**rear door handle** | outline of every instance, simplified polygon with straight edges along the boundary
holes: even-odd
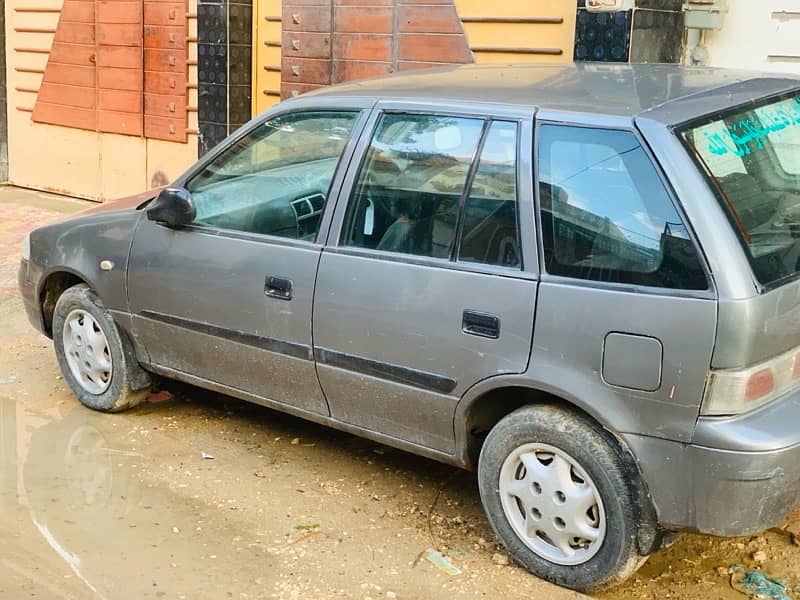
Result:
[[[498,317],[492,314],[479,312],[471,310],[466,310],[463,312],[462,331],[467,334],[486,338],[495,339],[499,338],[500,328],[500,321]]]
[[[290,279],[281,277],[267,276],[265,282],[265,294],[270,297],[285,300],[292,300],[292,282]]]

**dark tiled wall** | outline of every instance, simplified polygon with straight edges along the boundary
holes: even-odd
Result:
[[[623,11],[611,13],[591,13],[581,7],[577,14],[574,59],[580,61],[627,62],[630,51],[632,11]]]
[[[579,0],[576,27],[574,59],[580,61],[625,62],[661,62],[674,63],[680,61],[683,26],[682,0],[637,0],[633,10],[610,13],[590,13],[585,8],[585,0]]]
[[[229,133],[249,120],[251,115],[251,67],[252,45],[252,0],[230,0],[228,7],[229,33],[229,76],[228,117]]]
[[[676,11],[664,11],[644,9],[636,9],[633,14],[632,32],[630,48],[630,62],[667,63],[678,63],[681,58],[681,47],[683,36],[683,13]]]
[[[252,0],[198,0],[198,117],[200,133],[198,140],[198,152],[201,156],[250,118],[251,103],[252,5]]]

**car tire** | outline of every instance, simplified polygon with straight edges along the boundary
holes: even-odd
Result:
[[[52,323],[53,338],[56,355],[63,377],[82,404],[92,409],[103,412],[119,412],[135,406],[147,396],[151,385],[151,377],[138,365],[133,348],[125,333],[117,327],[110,313],[104,306],[93,290],[83,284],[66,289],[56,303]]]
[[[480,453],[478,475],[481,499],[494,532],[513,558],[532,573],[558,585],[584,592],[594,592],[614,586],[635,572],[647,558],[638,551],[637,536],[640,525],[634,503],[635,491],[620,450],[609,434],[588,419],[555,406],[525,406],[503,418],[488,434]]]

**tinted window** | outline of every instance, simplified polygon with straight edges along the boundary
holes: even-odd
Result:
[[[683,289],[707,289],[707,282],[694,246],[683,223],[648,156],[631,132],[543,125],[540,129],[539,150],[540,207],[546,270],[550,273],[591,280]]]
[[[459,256],[459,260],[510,267],[521,267],[517,218],[516,164],[517,142],[517,124],[497,121],[492,123],[483,146],[478,167],[465,205],[464,220]]]
[[[357,116],[356,112],[309,112],[281,116],[260,124],[215,159],[187,184],[197,208],[196,224],[297,239],[314,240],[334,173]]]
[[[709,179],[709,186],[715,191],[741,241],[757,279],[763,284],[770,285],[784,279],[795,278],[800,270],[800,96],[752,103],[746,107],[723,111],[682,132],[683,138]]]
[[[343,231],[343,245],[432,257],[448,258],[452,251],[460,202],[483,125],[483,120],[443,116],[399,114],[384,114],[378,125],[355,185]]]

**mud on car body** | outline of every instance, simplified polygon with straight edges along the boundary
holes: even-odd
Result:
[[[63,375],[83,404],[105,412],[130,408],[144,397],[154,374],[193,383],[465,468],[476,468],[486,514],[498,537],[518,562],[545,579],[580,590],[598,590],[623,580],[677,532],[689,530],[721,535],[745,534],[772,527],[797,504],[800,480],[800,80],[791,77],[652,65],[453,67],[340,86],[282,103],[244,126],[168,188],[32,231],[23,248],[19,285],[33,326],[52,337]]]

